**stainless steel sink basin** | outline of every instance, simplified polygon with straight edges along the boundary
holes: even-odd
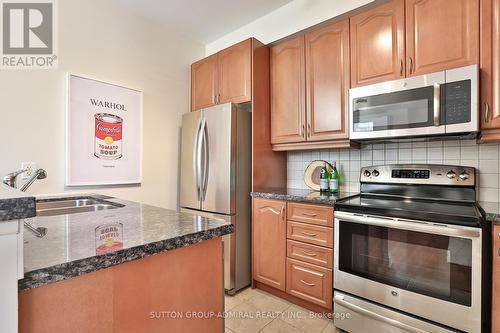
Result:
[[[37,216],[50,216],[72,214],[77,213],[92,212],[119,208],[124,206],[124,205],[100,199],[92,197],[83,197],[69,198],[63,198],[44,200],[36,200],[36,208]]]

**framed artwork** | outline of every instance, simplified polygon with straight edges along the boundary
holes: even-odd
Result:
[[[142,151],[143,127],[142,92],[137,90],[71,74],[67,76],[66,146],[66,186],[114,185],[123,184],[136,184],[142,182]]]

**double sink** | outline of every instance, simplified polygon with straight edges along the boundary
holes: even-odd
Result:
[[[90,196],[86,196],[82,197],[66,197],[50,199],[40,199],[36,201],[36,216],[53,216],[89,212],[94,212],[124,207],[124,205]]]

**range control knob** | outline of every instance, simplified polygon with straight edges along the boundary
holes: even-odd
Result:
[[[449,179],[453,179],[456,178],[456,174],[453,170],[449,170],[451,171],[448,171],[446,175]]]
[[[376,168],[375,170],[373,170],[372,174],[374,175],[372,176],[378,177],[380,174],[378,170]]]
[[[460,179],[464,181],[468,179],[469,179],[470,176],[469,175],[466,171],[463,171],[459,176]]]
[[[365,177],[370,177],[371,176],[371,172],[369,170],[365,170],[363,174]]]

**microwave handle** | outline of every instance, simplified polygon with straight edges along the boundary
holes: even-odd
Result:
[[[441,125],[440,121],[441,117],[440,102],[441,93],[440,90],[440,84],[436,83],[435,85],[434,83],[434,97],[433,102],[434,120],[434,124],[435,126],[439,126]]]

